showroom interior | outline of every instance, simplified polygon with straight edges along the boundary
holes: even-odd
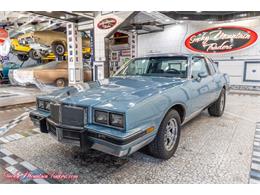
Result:
[[[260,12],[252,11],[4,11],[0,11],[0,183],[260,183],[260,40]],[[169,56],[205,56],[216,72],[223,73],[227,81],[226,109],[222,117],[212,117],[205,109],[195,118],[183,124],[178,148],[172,158],[165,161],[149,155],[145,148],[137,145],[129,150],[129,155],[123,156],[124,152],[116,153],[98,144],[92,149],[82,152],[89,145],[80,143],[80,147],[64,145],[42,132],[42,122],[36,127],[31,115],[40,104],[36,97],[66,98],[72,104],[82,104],[90,98],[92,102],[104,100],[104,108],[111,108],[117,101],[123,103],[114,110],[119,109],[130,100],[136,102],[135,96],[142,97],[147,93],[145,97],[153,96],[158,90],[155,86],[138,86],[135,93],[128,93],[122,89],[121,94],[115,95],[115,88],[108,92],[100,87],[93,95],[87,92],[97,85],[108,86],[110,78],[115,78],[134,59],[140,59],[144,61],[146,56],[163,56]],[[31,179],[27,177],[21,177],[16,180],[9,178],[18,173],[29,171],[40,174],[58,173],[55,177]],[[140,118],[139,124],[149,119],[142,117],[149,112],[164,112],[160,108],[156,110],[152,109],[138,111],[131,117]],[[139,82],[126,78],[118,82],[134,85],[139,85]],[[140,83],[151,85],[152,81],[140,77]],[[104,128],[105,135],[97,134],[95,138],[108,139]],[[155,100],[151,98],[151,102],[145,102],[143,106],[152,105]],[[146,128],[146,132],[154,132],[154,126]],[[160,86],[160,90],[167,88],[170,83]],[[58,129],[55,133],[58,140],[60,135]],[[129,102],[130,107],[135,107],[134,103]],[[115,115],[109,113],[108,120]],[[55,95],[56,91],[63,92],[65,93]],[[61,180],[59,172],[65,175]],[[76,100],[81,94],[84,98]],[[77,117],[70,116],[77,122]],[[206,99],[197,100],[203,103]],[[113,95],[111,100],[105,100]],[[67,115],[74,115],[73,111]],[[117,88],[116,84],[110,87]],[[74,96],[75,90],[79,93]],[[166,100],[160,103],[165,104]],[[75,115],[80,111],[76,110]]]

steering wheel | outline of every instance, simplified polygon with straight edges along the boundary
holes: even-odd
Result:
[[[181,72],[179,70],[172,68],[167,70],[166,69],[165,73],[177,74],[181,74]]]

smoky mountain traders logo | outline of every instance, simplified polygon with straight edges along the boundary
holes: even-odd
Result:
[[[205,53],[221,53],[234,51],[242,49],[247,47],[253,44],[257,39],[257,34],[253,31],[249,29],[241,27],[237,27],[234,26],[230,27],[218,27],[204,30],[193,34],[186,39],[185,43],[186,47],[193,51]]]
[[[97,25],[97,27],[100,29],[109,29],[116,25],[117,21],[116,19],[112,18],[108,18],[101,20]]]

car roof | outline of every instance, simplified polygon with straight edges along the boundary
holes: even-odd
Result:
[[[200,54],[184,53],[151,53],[153,54],[148,54],[141,57],[137,57],[139,58],[150,57],[167,57],[180,56],[184,56],[189,57],[198,56],[205,57],[204,55]]]

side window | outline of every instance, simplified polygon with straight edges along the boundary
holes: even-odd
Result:
[[[206,72],[208,75],[209,73],[206,63],[205,59],[201,57],[193,57],[192,62],[193,60],[192,67],[192,74],[191,72],[192,78],[196,78],[198,77],[198,73],[202,72]]]
[[[216,73],[215,69],[214,69],[212,61],[210,59],[206,58],[207,63],[208,65],[208,69],[209,67],[210,72],[212,75]]]

